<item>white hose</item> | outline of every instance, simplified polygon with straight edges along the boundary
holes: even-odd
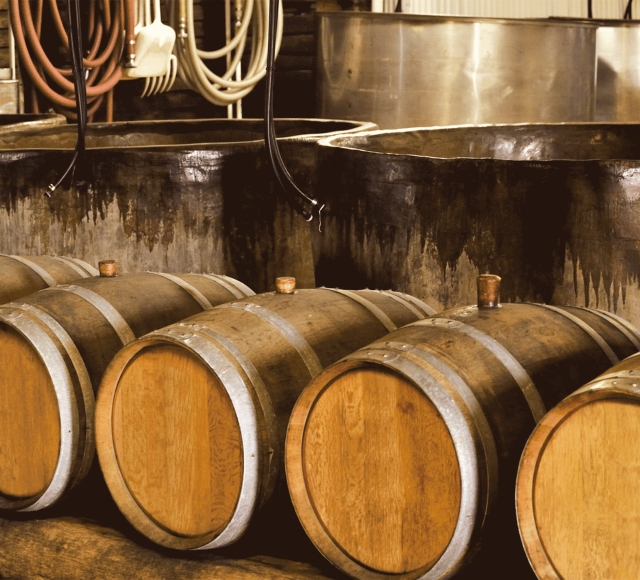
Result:
[[[189,87],[203,95],[207,100],[217,105],[226,106],[246,96],[265,75],[267,58],[269,0],[245,0],[242,22],[234,37],[223,48],[213,51],[197,50],[193,16],[193,0],[178,0],[179,8],[179,23],[176,47],[179,67],[178,72],[180,77]],[[250,24],[252,28],[252,34],[250,60],[244,77],[234,80],[233,76],[236,72],[246,44]],[[233,58],[228,59],[227,70],[224,75],[218,76],[209,69],[204,61],[214,59],[225,58],[234,51]],[[276,55],[279,50],[282,37],[283,20],[282,3],[278,0],[279,4],[276,46]],[[171,14],[174,19],[176,0],[173,0]]]

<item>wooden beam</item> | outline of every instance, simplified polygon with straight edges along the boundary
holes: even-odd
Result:
[[[254,556],[244,559],[232,559],[215,552],[172,552],[170,556],[150,548],[139,545],[119,532],[85,519],[65,517],[51,519],[20,521],[0,520],[0,578],[52,578],[70,580],[85,580],[90,577],[106,580],[150,580],[160,578],[179,578],[183,580],[202,580],[214,578],[218,580],[329,580],[318,569],[310,565],[266,556]]]

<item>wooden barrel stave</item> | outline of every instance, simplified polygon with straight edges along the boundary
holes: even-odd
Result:
[[[502,529],[515,529],[513,510],[508,501],[515,478],[517,460],[536,422],[542,418],[545,408],[555,404],[586,377],[591,378],[612,365],[608,353],[582,326],[564,314],[538,305],[507,304],[495,309],[464,308],[451,310],[403,328],[336,363],[311,382],[298,401],[291,417],[287,442],[287,476],[295,508],[308,534],[326,557],[344,571],[357,578],[372,580],[392,577],[403,580],[444,578],[468,564],[483,545],[495,548],[505,535],[492,539],[489,533]],[[376,372],[380,369],[392,370],[405,391],[419,388],[436,407],[453,437],[461,473],[460,506],[457,525],[450,539],[444,532],[428,551],[429,538],[409,552],[399,540],[394,543],[390,540],[397,532],[422,534],[413,521],[413,515],[396,515],[398,523],[367,552],[340,527],[357,509],[332,487],[335,481],[351,477],[352,466],[367,461],[367,455],[343,455],[340,465],[329,470],[323,463],[306,466],[310,456],[305,443],[307,436],[320,448],[347,437],[340,435],[342,417],[337,409],[325,427],[312,431],[307,425],[323,424],[313,417],[321,401],[333,391],[348,393],[358,379],[346,379],[351,374]],[[607,348],[625,356],[637,350],[631,340],[612,325],[588,312],[569,313],[603,331]],[[308,484],[314,469],[335,474],[326,481],[327,492],[319,485],[311,492]],[[357,519],[349,525],[358,538],[375,536],[377,532]],[[409,497],[420,493],[399,481],[393,497]],[[382,512],[394,503],[390,495],[388,503],[371,516],[382,526]],[[500,351],[505,348],[524,374],[518,378],[517,368]],[[437,510],[439,501],[426,499],[421,503]],[[360,494],[377,505],[362,487]],[[372,454],[378,453],[379,445],[368,450]],[[368,417],[366,407],[359,412]],[[321,504],[330,506],[319,512]]]
[[[530,564],[539,578],[556,579],[571,577],[588,577],[600,580],[607,578],[632,578],[638,574],[637,521],[640,511],[636,492],[638,455],[634,443],[637,438],[637,426],[640,415],[640,354],[628,357],[589,383],[572,393],[550,411],[535,429],[525,447],[520,461],[516,490],[516,507],[520,533]],[[570,549],[571,559],[562,553]]]
[[[43,256],[18,256],[0,255],[0,271],[2,275],[2,283],[0,287],[0,304],[10,302],[37,291],[54,286],[58,284],[69,283],[75,280],[97,275],[95,268],[79,260],[74,260],[70,258]]]
[[[233,542],[244,533],[257,507],[265,504],[283,483],[283,448],[288,416],[301,390],[324,366],[388,331],[387,325],[400,326],[424,316],[415,304],[377,291],[359,291],[347,294],[331,289],[299,290],[293,294],[264,294],[218,307],[141,338],[121,351],[105,375],[100,389],[96,420],[99,458],[108,486],[120,509],[136,528],[155,542],[168,547],[183,549],[218,547]],[[242,482],[234,484],[236,495],[223,506],[225,517],[205,522],[198,519],[198,514],[212,513],[212,504],[226,501],[220,496],[182,501],[190,506],[179,505],[175,495],[168,492],[168,478],[144,489],[136,486],[132,464],[142,460],[143,451],[161,436],[153,430],[159,421],[166,421],[173,433],[177,428],[163,415],[175,412],[166,408],[178,404],[164,396],[160,386],[169,382],[168,377],[161,377],[145,386],[132,379],[133,370],[153,349],[178,344],[196,360],[204,362],[221,381],[232,402],[238,426],[230,422],[223,436],[240,438],[242,443]],[[176,460],[179,449],[168,448],[175,442],[170,440],[163,454],[155,448],[164,473],[176,474],[185,489],[195,484],[190,474],[196,470],[197,461],[182,474]],[[206,436],[194,442],[187,433],[180,448],[207,447]],[[149,433],[136,449],[132,443],[133,430],[140,432],[145,424]],[[135,409],[145,414],[135,422],[122,409]],[[151,394],[162,402],[146,403],[136,390]],[[146,467],[148,481],[155,467],[150,464]],[[123,459],[128,452],[136,461]],[[238,448],[235,442],[227,451]]]
[[[48,393],[57,403],[42,416],[40,406],[28,403],[20,394],[22,382],[36,380],[32,377],[4,378],[6,389],[14,394],[5,396],[2,412],[5,417],[5,436],[16,440],[16,449],[21,449],[23,456],[1,457],[6,469],[13,463],[43,461],[55,472],[53,478],[43,487],[18,498],[11,494],[0,495],[0,505],[3,509],[34,511],[53,505],[86,476],[92,464],[95,450],[94,422],[95,392],[105,369],[123,344],[136,338],[134,332],[145,332],[203,310],[202,306],[192,293],[170,279],[150,274],[132,274],[113,278],[93,278],[47,289],[0,308],[0,340],[13,342],[26,358],[34,356],[46,362],[40,378],[43,385],[49,384]],[[37,431],[42,419],[50,418],[52,412],[60,417],[60,431],[62,439],[58,456],[40,457],[38,449],[29,449],[30,433],[21,427],[26,420]],[[213,279],[185,274],[184,279],[200,291],[212,305],[235,299],[235,294]],[[19,488],[19,482],[5,483],[4,488]],[[17,407],[25,417],[12,419]],[[12,388],[6,387],[11,380]]]

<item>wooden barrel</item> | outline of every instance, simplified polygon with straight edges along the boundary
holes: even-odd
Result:
[[[96,408],[96,433],[99,461],[107,484],[121,511],[139,531],[158,544],[177,549],[212,548],[231,544],[245,532],[256,510],[272,496],[276,487],[284,489],[283,453],[287,422],[296,399],[306,384],[325,367],[350,352],[404,324],[426,317],[433,310],[411,297],[393,292],[308,289],[289,294],[275,293],[258,295],[245,301],[223,305],[142,338],[122,349],[103,377]]]
[[[253,294],[247,287],[227,277],[190,274],[141,273],[112,277],[94,277],[36,292],[28,297],[0,307],[0,509],[33,511],[51,506],[87,474],[95,453],[94,425],[95,391],[108,364],[122,346],[155,329],[175,322],[218,304]]]
[[[637,578],[640,567],[640,498],[637,487],[640,476],[640,453],[636,437],[640,437],[640,354],[626,359],[595,380],[574,392],[549,412],[534,430],[523,452],[518,472],[516,506],[521,537],[529,560],[538,577],[542,579],[586,578],[597,580]]]
[[[306,532],[324,555],[340,569],[361,580],[449,578],[478,554],[490,549],[492,533],[500,531],[501,567],[511,555],[504,541],[512,508],[513,486],[519,455],[536,423],[567,393],[638,349],[640,335],[607,314],[574,307],[560,308],[534,304],[507,304],[493,308],[457,308],[407,326],[342,359],[314,379],[302,393],[292,413],[286,443],[286,471],[293,504]],[[512,520],[510,529],[517,542],[517,527]]]
[[[98,275],[98,271],[90,265],[76,258],[55,256],[17,256],[0,254],[0,274],[2,281],[0,285],[0,305],[28,295],[34,292],[61,284],[69,283],[81,278],[85,278]]]

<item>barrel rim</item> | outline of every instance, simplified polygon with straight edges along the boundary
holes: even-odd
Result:
[[[234,541],[244,533],[256,507],[260,484],[261,463],[257,421],[255,407],[241,377],[230,363],[226,366],[227,378],[234,377],[239,388],[230,391],[228,381],[224,384],[235,411],[242,438],[243,448],[243,474],[240,494],[231,518],[222,531],[218,530],[204,534],[188,537],[180,536],[157,523],[141,507],[129,489],[120,471],[113,438],[113,404],[121,376],[136,354],[149,347],[160,344],[172,344],[184,348],[219,376],[215,370],[216,364],[212,360],[211,351],[224,358],[223,352],[196,336],[197,329],[188,328],[183,324],[176,324],[154,332],[132,342],[119,351],[106,370],[101,382],[96,407],[96,439],[97,453],[104,478],[114,500],[123,514],[136,529],[156,543],[165,547],[185,550],[206,549],[224,546]]]
[[[316,546],[325,557],[341,570],[362,580],[387,580],[391,578],[399,580],[436,580],[459,569],[472,537],[477,531],[467,522],[478,517],[481,485],[478,468],[482,462],[474,437],[461,411],[455,405],[443,414],[442,401],[428,395],[420,381],[397,366],[397,359],[368,359],[366,354],[371,345],[328,367],[308,384],[297,401],[292,412],[287,432],[285,451],[286,477],[293,505],[303,527]],[[410,382],[428,398],[441,414],[450,433],[453,425],[464,440],[452,436],[460,468],[461,500],[459,515],[454,534],[439,560],[420,569],[401,574],[392,574],[377,572],[362,565],[347,555],[332,537],[318,517],[305,485],[305,472],[302,454],[306,425],[317,400],[323,391],[328,388],[337,376],[352,369],[379,365],[398,374]],[[451,398],[450,393],[433,379],[440,396]],[[402,358],[409,367],[414,366],[419,369],[417,364],[406,358]]]
[[[545,449],[555,433],[566,420],[585,406],[597,401],[615,398],[632,400],[637,403],[640,390],[637,386],[638,378],[629,377],[627,372],[618,374],[614,372],[590,382],[567,397],[549,411],[532,432],[525,446],[519,462],[516,483],[516,514],[519,533],[527,558],[536,575],[551,580],[564,580],[555,567],[548,554],[537,529],[533,498],[538,467]]]
[[[0,509],[19,511],[36,511],[49,506],[58,501],[67,490],[73,476],[74,467],[79,463],[76,457],[80,434],[80,411],[72,377],[64,361],[63,355],[53,340],[41,326],[42,323],[27,316],[27,312],[15,304],[0,305],[0,321],[21,335],[42,361],[49,374],[57,400],[60,425],[60,442],[57,462],[52,479],[44,490],[35,496],[17,501],[0,497]]]
[[[76,392],[77,413],[79,418],[84,417],[84,428],[79,428],[79,436],[83,435],[82,455],[75,454],[71,476],[65,484],[63,495],[84,479],[88,473],[95,457],[95,436],[93,427],[95,414],[95,395],[92,383],[85,363],[75,343],[64,327],[52,315],[31,304],[18,302],[9,304],[29,314],[37,324],[53,334],[60,344],[71,365],[65,363],[65,369],[74,382],[79,387]],[[33,509],[42,509],[51,505],[57,501],[56,497],[52,502]],[[73,368],[74,377],[69,373]],[[52,289],[46,289],[42,292],[50,291]]]

